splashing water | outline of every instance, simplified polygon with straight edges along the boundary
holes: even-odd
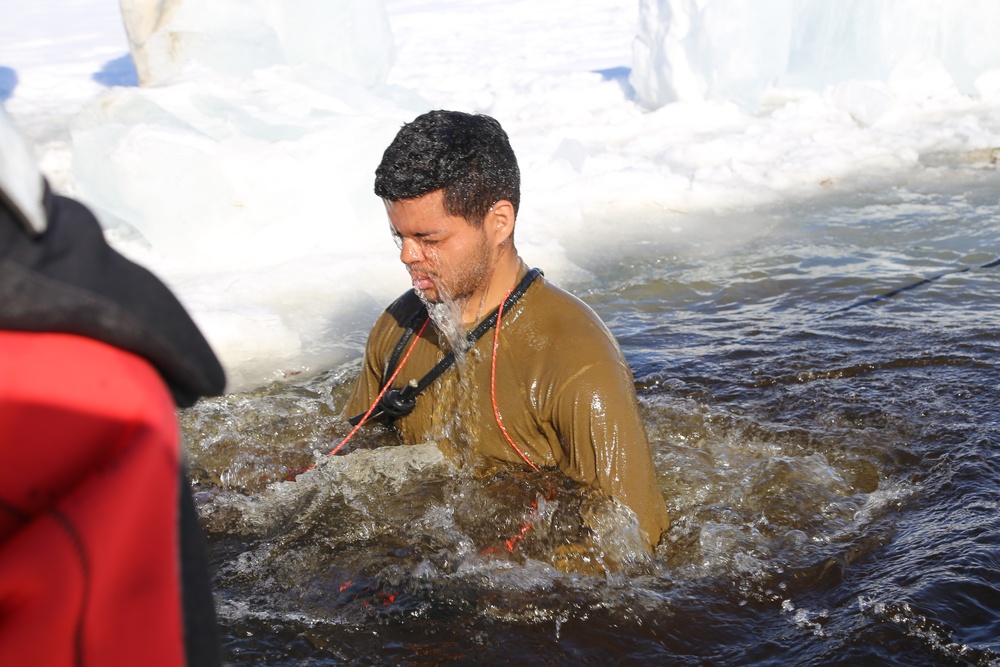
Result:
[[[995,495],[1000,473],[995,454],[1000,396],[995,374],[1000,328],[993,306],[1000,295],[1000,276],[993,268],[968,271],[833,318],[827,313],[955,266],[987,264],[998,211],[994,171],[958,183],[892,185],[746,213],[740,220],[705,217],[702,237],[673,242],[621,238],[611,255],[574,251],[573,261],[593,268],[594,279],[574,287],[610,325],[633,368],[660,483],[674,522],[652,559],[631,545],[628,521],[558,477],[508,469],[483,475],[444,459],[435,446],[399,447],[392,432],[368,429],[350,454],[325,461],[295,485],[278,481],[347,431],[338,413],[357,371],[357,361],[305,379],[201,403],[182,415],[214,563],[231,664],[452,664],[456,662],[558,664],[629,659],[675,664],[808,664],[991,665],[999,661],[996,546],[1000,541]],[[536,526],[513,553],[502,547],[532,513]],[[585,528],[597,538],[574,551],[571,536]],[[738,245],[710,232],[735,228],[745,231]]]

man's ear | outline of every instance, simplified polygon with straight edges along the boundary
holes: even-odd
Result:
[[[501,199],[492,206],[486,217],[484,224],[488,226],[487,231],[494,236],[496,244],[499,245],[505,242],[513,235],[515,223],[515,213],[513,205],[509,200]]]

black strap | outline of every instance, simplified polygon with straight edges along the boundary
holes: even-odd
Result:
[[[391,420],[407,415],[414,407],[418,395],[454,364],[455,352],[450,350],[420,381],[411,381],[401,389],[388,390],[368,419],[387,417]],[[383,377],[386,381],[393,373],[404,348],[417,329],[428,316],[425,306],[411,319],[390,357]],[[529,270],[503,303],[503,311],[506,312],[514,306],[537,277],[543,275],[540,269],[534,268]],[[466,339],[470,347],[496,325],[500,310],[499,306],[474,329],[467,334]],[[357,425],[365,417],[363,413],[348,419],[351,425]]]
[[[932,276],[893,290],[838,309],[821,317],[830,317],[863,306],[875,303],[898,295],[902,293],[928,284],[947,276],[968,272],[975,268],[985,269],[1000,266],[1000,258],[977,266],[968,266],[948,271]]]
[[[383,378],[387,378],[391,376],[394,371],[405,348],[410,339],[421,326],[428,317],[428,313],[425,306],[422,305],[416,314],[411,318],[392,353],[384,369]]]

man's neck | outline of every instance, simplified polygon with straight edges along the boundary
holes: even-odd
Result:
[[[512,288],[516,286],[517,281],[522,265],[521,259],[512,247],[510,250],[501,254],[482,293],[471,297],[466,303],[463,312],[463,324],[469,326],[477,324],[484,316],[497,308]]]

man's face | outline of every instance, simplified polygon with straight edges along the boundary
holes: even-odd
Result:
[[[496,261],[499,243],[490,234],[490,225],[475,227],[462,217],[446,214],[443,203],[444,197],[443,190],[436,190],[420,197],[385,203],[393,235],[400,249],[400,258],[409,271],[413,285],[430,304],[449,300],[460,303],[483,297]]]

